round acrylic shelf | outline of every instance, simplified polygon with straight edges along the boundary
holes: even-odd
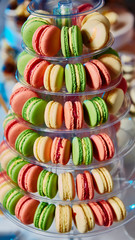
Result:
[[[94,201],[102,200],[104,198],[106,199],[110,197],[118,194],[126,190],[130,187],[135,184],[135,161],[132,165],[128,166],[128,172],[126,171],[128,162],[128,159],[124,158],[119,158],[116,166],[116,163],[114,162],[110,165],[106,167],[110,173],[112,177],[113,183],[113,187],[114,185],[112,192],[103,194],[98,194],[95,190],[94,197],[94,198],[90,200],[86,200],[80,201],[77,196],[77,190],[76,192],[76,196],[74,200],[70,201],[69,200],[65,201],[61,200],[59,196],[59,194],[57,191],[57,195],[52,199],[48,198],[45,196],[41,196],[37,193],[34,193],[26,192],[21,189],[19,190],[25,195],[27,195],[32,198],[41,201],[43,201],[54,204],[70,204],[68,205],[77,204],[86,203]],[[59,177],[59,174],[65,172],[61,169],[53,169],[52,171],[56,173]],[[74,179],[75,184],[76,182],[76,177],[78,173],[81,173],[81,171],[74,171],[76,172],[72,172]],[[13,183],[11,178],[11,182],[9,183],[13,188],[17,185]],[[7,180],[5,175],[5,180]],[[48,170],[51,171],[51,169]]]
[[[36,131],[40,132],[45,135],[45,134],[56,135],[66,136],[66,138],[70,138],[78,134],[84,134],[86,133],[91,134],[91,135],[100,130],[100,131],[113,126],[123,119],[128,113],[130,108],[131,103],[130,98],[128,94],[125,94],[125,96],[124,101],[122,106],[117,114],[113,116],[111,115],[110,114],[108,120],[106,123],[102,124],[99,126],[93,127],[93,128],[88,126],[84,121],[83,127],[80,129],[76,129],[70,130],[66,129],[64,125],[64,120],[62,127],[59,129],[51,129],[46,127],[45,125],[41,126],[37,126],[33,125],[26,121],[22,118],[13,113],[14,117],[20,122],[30,128]],[[83,96],[80,96],[80,98],[75,98],[72,100],[80,100],[80,102],[82,102],[87,99],[91,99],[91,96],[87,95]],[[63,99],[59,98],[58,98],[60,103],[63,104]],[[51,98],[49,99],[50,101],[52,100],[56,101],[56,99]],[[69,98],[65,99],[64,98],[64,102],[67,100],[68,102]],[[48,100],[48,95],[47,98],[46,100]],[[72,101],[71,98],[69,99]]]
[[[28,11],[35,16],[45,18],[47,17],[52,18],[69,18],[69,14],[60,15],[56,14],[56,15],[52,12],[54,8],[55,9],[56,9],[64,4],[64,6],[68,5],[68,6],[71,10],[70,14],[70,18],[71,18],[79,17],[85,14],[89,14],[96,11],[102,7],[103,7],[104,3],[104,0],[80,0],[76,1],[66,0],[58,1],[52,0],[48,1],[38,0],[32,0],[28,6]],[[92,9],[88,10],[84,12],[80,12],[80,14],[77,10],[79,5],[86,4],[86,3],[90,4],[93,6]],[[39,12],[40,10],[44,11],[48,11],[46,12]]]
[[[9,147],[14,152],[24,159],[25,160],[33,164],[35,164],[43,167],[51,171],[69,171],[73,173],[75,172],[73,171],[87,170],[85,169],[90,170],[94,168],[102,167],[104,166],[105,167],[118,162],[119,160],[120,159],[129,153],[133,147],[135,143],[135,138],[133,129],[134,125],[133,121],[129,119],[128,122],[128,123],[132,129],[131,131],[126,130],[126,128],[122,129],[120,128],[116,135],[115,134],[115,128],[112,128],[112,132],[110,132],[110,133],[106,131],[106,133],[113,134],[111,137],[112,137],[114,143],[115,149],[115,154],[113,158],[105,161],[100,162],[94,159],[93,158],[93,162],[89,165],[81,165],[75,166],[72,161],[72,159],[71,157],[67,165],[55,164],[54,165],[51,161],[47,163],[40,162],[38,161],[33,157],[25,157],[21,154],[19,153],[7,143]]]
[[[45,60],[55,64],[60,64],[64,66],[65,65],[69,63],[73,63],[71,64],[78,63],[85,63],[87,62],[95,56],[104,52],[109,48],[111,47],[114,42],[114,39],[112,34],[110,33],[109,39],[105,47],[95,51],[91,52],[90,51],[88,48],[84,47],[83,50],[83,54],[79,56],[66,57],[62,56],[62,53],[59,53],[59,56],[50,57],[44,56],[39,55],[35,53],[32,49],[30,49],[26,46],[24,42],[22,42],[22,46],[23,50],[24,50],[29,54],[34,56]]]
[[[65,86],[63,86],[62,90],[59,92],[51,92],[47,91],[43,88],[35,88],[33,87],[24,80],[23,76],[18,73],[18,70],[16,73],[16,79],[22,84],[26,87],[32,90],[33,91],[37,92],[41,98],[44,98],[49,95],[49,96],[58,97],[58,96],[66,98],[67,97],[76,97],[89,95],[90,96],[102,94],[102,93],[107,92],[117,87],[117,85],[121,82],[122,76],[122,72],[120,75],[117,79],[115,79],[111,82],[109,86],[103,86],[99,89],[98,90],[94,90],[90,89],[88,85],[86,85],[86,88],[84,92],[68,93]]]
[[[9,212],[5,210],[1,204],[0,203],[0,207],[4,213],[7,218],[19,226],[25,229],[26,230],[48,237],[57,238],[74,238],[78,237],[79,239],[81,238],[92,237],[107,233],[120,227],[132,220],[135,216],[135,207],[134,200],[129,198],[128,200],[125,199],[125,195],[128,196],[134,191],[133,188],[134,187],[131,187],[123,191],[117,195],[124,203],[126,207],[127,216],[126,217],[123,221],[119,222],[115,222],[111,227],[104,227],[98,226],[96,225],[94,229],[91,231],[84,234],[78,232],[78,230],[76,229],[74,224],[72,224],[72,230],[68,233],[63,233],[65,234],[59,233],[57,232],[55,226],[55,220],[54,220],[52,225],[49,230],[45,231],[35,228],[33,224],[31,225],[25,225],[20,222],[15,216],[9,214]],[[109,197],[108,195],[107,200]],[[104,198],[105,197],[101,198],[104,199]]]

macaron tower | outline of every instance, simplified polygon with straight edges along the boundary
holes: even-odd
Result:
[[[14,221],[18,224],[24,224],[26,229],[53,238],[80,238],[94,236],[108,231],[118,224],[123,224],[122,220],[127,220],[134,215],[129,206],[124,204],[132,177],[128,179],[123,163],[125,154],[130,150],[134,142],[134,138],[127,137],[128,133],[120,128],[120,122],[130,107],[130,101],[126,92],[119,88],[122,77],[122,65],[118,53],[111,46],[113,42],[113,37],[110,32],[110,24],[108,19],[97,11],[103,4],[103,0],[92,1],[92,5],[88,0],[78,1],[53,1],[36,0],[30,2],[28,9],[30,16],[22,27],[23,52],[18,57],[16,77],[19,81],[13,89],[10,99],[11,111],[6,118],[3,125],[4,129],[5,141],[0,144],[0,161],[2,168],[2,177],[0,174],[0,200],[2,208],[11,218],[15,214]],[[122,134],[121,141],[118,136]],[[129,204],[132,205],[132,199]]]

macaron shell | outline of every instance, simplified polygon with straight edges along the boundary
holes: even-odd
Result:
[[[92,135],[90,139],[92,140],[93,147],[93,151],[95,159],[99,161],[103,161],[107,159],[107,147],[104,141],[100,136],[96,135]]]
[[[94,13],[89,14],[85,16],[82,22],[82,26],[89,20],[87,19],[93,20],[97,20],[103,23],[104,23],[108,30],[109,28],[110,30],[110,23],[108,19],[106,19],[108,18],[98,12],[94,12]]]
[[[58,65],[54,65],[51,71],[50,76],[50,87],[53,92],[57,92],[61,90],[63,84],[64,76],[64,68],[62,66],[57,64]]]
[[[61,200],[67,200],[67,199],[71,201],[72,200],[75,198],[75,185],[73,175],[71,173],[67,172],[68,173],[63,173],[59,174],[58,182],[58,186],[59,194]]]
[[[47,197],[49,197],[51,199],[55,197],[57,193],[58,189],[58,175],[54,173],[51,173],[49,177],[49,179],[47,183],[46,189],[46,193]]]
[[[100,133],[99,135],[102,137],[106,144],[108,149],[108,158],[112,158],[113,157],[115,152],[115,148],[112,140],[106,133]]]
[[[78,137],[74,137],[72,141],[72,160],[75,166],[76,165],[81,165],[83,161],[83,151],[81,139]]]
[[[32,167],[30,166],[34,166],[31,164],[27,164],[23,166],[19,172],[18,177],[18,186],[22,189],[26,191],[25,186],[25,175],[28,169]]]
[[[8,182],[4,182],[0,187],[0,203],[3,204],[3,201],[5,196],[8,191],[12,189],[13,186],[12,185],[10,181],[6,181]]]
[[[71,52],[72,55],[75,56],[79,56],[81,55],[83,50],[82,43],[82,37],[79,27],[76,25],[71,25],[73,26],[69,28],[69,44]]]
[[[24,178],[25,184],[25,189],[29,192],[37,192],[37,183],[40,172],[43,170],[41,167],[34,165],[30,167],[27,171]]]
[[[111,81],[113,81],[113,80],[118,78],[122,71],[122,65],[120,59],[116,56],[112,54],[104,54],[97,59],[99,60],[105,65],[109,72],[111,77]]]
[[[96,191],[100,194],[102,194],[106,192],[105,189],[105,184],[107,189],[107,185],[103,176],[98,169],[92,169],[91,172],[93,177],[94,187]]]
[[[2,169],[6,171],[7,170],[7,166],[10,160],[11,160],[17,156],[15,153],[8,149],[4,151],[2,155],[1,153],[0,160],[0,161]]]
[[[84,171],[85,176],[87,180],[88,187],[89,193],[89,198],[90,200],[94,198],[94,186],[92,176],[90,172],[88,171]]]
[[[104,212],[107,218],[107,220],[104,224],[104,226],[110,227],[113,223],[113,214],[110,206],[106,201],[102,200],[97,203],[100,205]]]
[[[60,41],[60,29],[58,27],[54,26],[50,25],[52,26],[49,26],[46,30],[45,28],[45,33],[41,35],[40,40],[40,53],[41,51],[43,55],[47,56],[52,57],[56,55],[60,49],[61,46]],[[55,43],[54,41],[55,38]]]
[[[24,71],[27,64],[33,57],[33,56],[24,51],[20,53],[17,59],[17,69],[20,75],[23,76],[24,76]]]
[[[76,84],[77,86],[76,81],[76,76],[75,69],[73,64],[67,64],[65,68],[65,81],[67,90],[69,93],[73,93],[76,92]]]
[[[45,136],[47,137],[41,137],[40,141],[39,139],[38,147],[37,152],[38,150],[38,156],[40,160],[40,161],[45,162],[45,163],[50,161],[51,159],[51,149],[53,140],[49,137]]]
[[[88,203],[88,204],[93,212],[95,219],[96,224],[100,226],[103,226],[106,221],[106,217],[105,214],[99,204],[95,202],[90,202],[92,203]]]
[[[61,142],[62,146],[60,149],[60,154],[59,163],[63,164],[61,165],[66,165],[68,163],[70,156],[71,144],[69,140],[67,139],[62,139],[62,144]]]
[[[113,188],[113,180],[111,175],[109,171],[104,167],[98,169],[100,170],[98,171],[102,172],[103,175],[106,181],[107,185],[107,192],[112,192]]]
[[[28,113],[29,117],[30,124],[31,122],[34,125],[38,125],[36,126],[44,124],[44,114],[47,103],[45,100],[39,99],[39,101],[32,106]]]
[[[93,20],[89,19],[82,27],[81,30],[82,34],[83,42],[85,45],[87,47],[91,49],[91,51],[94,51],[103,48],[107,42],[109,38],[109,31],[105,25],[105,24],[97,20]]]
[[[39,228],[39,225],[40,217],[44,209],[45,208],[47,208],[45,207],[49,204],[45,202],[41,202],[38,206],[34,215],[34,226],[38,228]]]
[[[14,112],[15,113],[20,116],[22,115],[22,110],[23,106],[28,99],[34,97],[38,97],[38,95],[34,92],[24,87],[22,87],[18,89],[13,92],[10,97],[10,104]]]
[[[109,204],[111,208],[113,213],[114,221],[117,221],[118,222],[123,220],[124,218],[123,219],[123,214],[121,208],[117,202],[117,200],[116,202],[113,198],[109,198],[107,201]]]
[[[82,104],[78,101],[77,101],[74,103],[76,108],[77,121],[76,125],[76,129],[81,129],[83,125],[83,118],[84,120],[83,115],[83,111]]]
[[[91,61],[92,63],[96,65],[99,71],[100,75],[102,79],[102,85],[109,85],[111,82],[111,77],[109,72],[106,67],[101,61],[95,59]]]
[[[61,46],[62,52],[64,57],[70,57],[71,55],[69,44],[69,38],[68,29],[70,29],[66,26],[63,26],[61,30]]]
[[[83,102],[84,118],[85,120],[88,125],[92,127],[95,127],[97,123],[97,112],[94,105],[92,101],[88,100],[86,100]]]
[[[78,174],[76,180],[76,185],[77,193],[79,200],[85,200],[85,184],[83,174]]]
[[[54,64],[50,64],[49,67],[48,65],[44,74],[44,81],[43,79],[45,89],[49,91],[51,91],[50,80],[50,76],[52,68],[53,70]]]
[[[75,206],[74,204],[72,208],[73,212],[73,219],[76,227],[80,233],[86,233],[88,230],[88,226],[87,219],[84,213],[83,209],[80,205],[76,204]]]
[[[92,211],[88,205],[89,204],[82,204],[79,206],[81,206],[87,219],[88,229],[88,231],[90,231],[94,228],[95,224],[95,221],[94,216]]]
[[[95,90],[99,89],[102,85],[102,81],[99,70],[98,69],[96,65],[95,66],[92,62],[88,62],[83,66],[85,66],[87,81],[88,86],[92,89]]]
[[[63,120],[63,107],[60,103],[52,101],[51,101],[47,104],[45,112],[45,122],[47,126],[47,127],[57,129],[55,128],[60,128],[62,126]]]
[[[27,164],[28,163],[24,161],[19,163],[13,167],[11,175],[12,179],[16,184],[17,182],[19,172],[23,166]]]
[[[32,224],[34,219],[34,215],[37,208],[39,204],[39,201],[38,201],[34,199],[29,198],[26,200],[25,198],[25,202],[24,200],[23,205],[21,201],[21,204],[22,206],[21,206],[19,214],[19,219],[22,223],[27,225],[28,224]]]
[[[55,214],[55,205],[53,204],[49,204],[45,209],[44,211],[43,209],[42,215],[42,219],[40,221],[41,223],[40,228],[43,230],[48,230],[50,227],[53,221]]]

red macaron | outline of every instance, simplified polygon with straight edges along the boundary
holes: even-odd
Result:
[[[23,87],[21,87],[17,89],[11,94],[10,99],[10,104],[15,114],[20,115],[18,116],[22,116],[22,109],[24,105],[27,100],[34,97],[38,97],[38,94],[32,91],[27,88]]]
[[[34,219],[35,212],[40,202],[27,196],[23,196],[17,203],[15,209],[15,214],[18,219],[24,224],[29,225],[27,224],[32,224]]]
[[[67,164],[69,160],[70,157],[71,145],[70,141],[68,139],[57,137],[55,137],[52,144],[51,153],[51,160],[54,164],[58,164],[59,163],[63,165]]]
[[[15,143],[16,139],[21,132],[29,128],[26,127],[26,126],[20,123],[15,119],[14,119],[9,122],[7,124],[4,130],[4,135],[6,138],[6,139],[11,147],[15,148]]]
[[[37,192],[37,183],[40,172],[43,170],[42,167],[31,164],[26,164],[26,165],[22,167],[18,175],[18,184],[20,188],[26,191],[31,192]]]
[[[64,112],[65,124],[66,128],[70,130],[75,129],[81,129],[83,125],[83,109],[81,103],[78,101],[73,102],[69,101],[67,101],[64,105]]]
[[[92,134],[91,139],[93,146],[93,154],[96,160],[101,161],[102,161],[112,158],[114,155],[115,150],[113,142],[111,139],[108,135],[104,133],[101,133],[97,135],[93,135]]]
[[[93,199],[94,195],[94,186],[92,177],[90,172],[86,171],[84,171],[84,172],[77,175],[76,182],[77,193],[79,200]]]
[[[61,32],[59,28],[55,26],[51,25],[43,25],[39,27],[35,32],[32,39],[32,43],[33,47],[37,54],[51,57],[55,56],[57,54],[61,47],[61,42],[60,40]]]
[[[126,93],[128,88],[126,79],[123,77],[122,78],[122,79],[118,86],[116,87],[122,89],[125,95]]]
[[[37,88],[43,87],[43,83],[44,75],[46,69],[49,65],[49,63],[48,62],[43,60],[39,58],[34,58],[30,60],[26,66],[24,71],[24,75],[25,81],[34,87]]]

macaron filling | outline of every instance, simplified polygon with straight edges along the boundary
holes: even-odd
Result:
[[[83,173],[84,183],[84,200],[89,199],[89,192],[87,179],[85,173]]]
[[[60,149],[63,148],[62,143],[62,139],[60,137],[59,140],[57,144],[56,157],[55,159],[56,163],[59,163],[59,159],[61,155],[60,153]]]
[[[78,117],[77,112],[77,108],[76,103],[73,103],[73,111],[74,123],[74,127],[76,130],[77,126]]]

